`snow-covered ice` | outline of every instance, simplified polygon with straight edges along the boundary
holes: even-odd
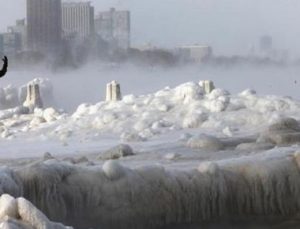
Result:
[[[122,99],[115,101],[105,101],[104,96],[96,101],[88,101],[77,105],[76,109],[61,109],[54,85],[49,79],[35,79],[34,82],[39,83],[44,108],[37,108],[32,111],[23,107],[25,81],[19,86],[11,86],[0,91],[0,145],[0,194],[4,194],[0,199],[0,228],[64,228],[59,222],[79,228],[173,228],[190,228],[196,227],[207,221],[220,222],[234,221],[233,224],[250,219],[269,226],[276,222],[299,222],[300,165],[300,101],[296,98],[279,95],[264,95],[251,88],[232,93],[229,88],[220,88],[217,82],[214,82],[216,88],[209,93],[204,89],[200,79],[160,88],[143,94],[132,91],[126,95],[123,91],[121,82]],[[32,209],[32,215],[26,215],[27,207]],[[105,91],[105,84],[99,86],[99,90]]]

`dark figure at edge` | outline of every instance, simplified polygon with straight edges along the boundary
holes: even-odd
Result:
[[[6,56],[5,55],[3,59],[2,59],[4,63],[2,69],[0,71],[0,78],[4,76],[6,74],[8,65],[8,60]]]

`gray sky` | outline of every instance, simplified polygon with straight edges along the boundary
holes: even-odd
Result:
[[[255,43],[261,35],[268,34],[272,36],[276,47],[284,49],[289,49],[291,52],[300,56],[300,46],[298,46],[300,34],[300,0],[146,0],[93,0],[92,3],[95,7],[96,11],[106,10],[112,6],[121,9],[129,9],[132,13],[132,36],[133,44],[144,44],[150,42],[158,46],[166,46],[170,47],[182,44],[208,44],[212,45],[216,53],[223,54],[239,53],[243,54]],[[25,0],[0,0],[2,12],[0,16],[0,30],[4,31],[7,25],[14,23],[15,19],[21,18],[25,17],[26,12],[25,5]]]

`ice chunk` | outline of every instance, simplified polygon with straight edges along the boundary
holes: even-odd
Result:
[[[66,227],[60,223],[56,223],[52,222],[39,210],[30,202],[21,196],[20,198],[17,198],[17,200],[18,212],[21,219],[29,224],[34,228],[39,229],[66,229]]]
[[[173,160],[177,159],[181,157],[181,155],[177,153],[169,153],[165,155],[165,158],[168,160]]]
[[[238,95],[245,97],[256,95],[256,91],[252,89],[247,89],[243,91]]]
[[[145,141],[148,139],[142,136],[137,133],[129,132],[125,132],[121,134],[120,137],[122,141],[129,142],[136,142],[134,141],[139,142]]]
[[[223,144],[218,138],[208,135],[204,134],[200,134],[200,135],[190,138],[187,142],[187,146],[192,148],[199,149],[207,150],[218,151],[224,149],[224,145]]]
[[[300,142],[300,128],[299,124],[296,119],[290,118],[283,118],[278,121],[270,125],[268,129],[263,133],[261,135],[259,139],[258,140],[259,142],[263,142],[268,141],[273,143],[277,145],[285,145],[292,144]]]
[[[107,160],[116,159],[123,157],[131,156],[135,155],[132,149],[129,145],[125,144],[121,144],[119,145],[114,147],[104,152],[100,155],[99,155],[98,159],[103,159]]]
[[[18,216],[18,212],[17,201],[11,196],[7,194],[2,194],[0,198],[0,219],[3,220],[5,216],[8,216],[13,218],[17,218]]]
[[[202,173],[215,174],[218,172],[219,168],[218,164],[213,162],[203,162],[197,167],[198,171]]]
[[[132,95],[127,95],[123,97],[122,101],[126,104],[129,105],[133,105],[135,103],[135,99],[136,99],[134,95],[130,94]]]
[[[51,122],[57,120],[59,116],[59,114],[55,109],[51,107],[52,108],[49,108],[45,109],[43,113],[43,117],[47,122]]]
[[[114,160],[109,160],[104,163],[103,167],[102,167],[105,174],[109,179],[114,180],[120,179],[122,177],[126,174],[126,172],[125,168],[116,161]]]
[[[197,100],[201,99],[204,93],[203,89],[199,85],[199,84],[193,82],[190,82],[180,85],[174,89],[175,91],[175,95],[176,99],[182,100],[186,103],[190,102],[192,100]]]
[[[199,112],[195,112],[191,113],[187,113],[182,122],[182,127],[185,128],[196,128],[201,126],[201,124],[207,120],[207,115],[205,113]]]
[[[49,160],[55,159],[49,152],[45,152],[43,156],[43,160],[46,160],[44,161]]]
[[[266,142],[260,142],[256,143],[256,142],[254,143],[243,143],[239,144],[236,148],[237,150],[250,151],[259,151],[268,150],[274,148],[274,144]]]

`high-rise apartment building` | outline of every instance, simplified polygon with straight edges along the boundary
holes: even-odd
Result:
[[[64,2],[62,5],[62,28],[64,37],[74,36],[79,38],[83,40],[88,37],[94,33],[94,7],[91,6],[90,2]]]
[[[52,52],[56,51],[59,47],[61,40],[62,27],[61,14],[61,0],[27,0],[27,37],[28,47],[30,50],[44,52]]]
[[[117,11],[113,8],[111,8],[110,11],[102,12],[100,12],[97,16],[95,20],[95,29],[97,34],[104,40],[108,42],[111,47],[123,49],[127,50],[130,46],[130,12],[128,11]]]

